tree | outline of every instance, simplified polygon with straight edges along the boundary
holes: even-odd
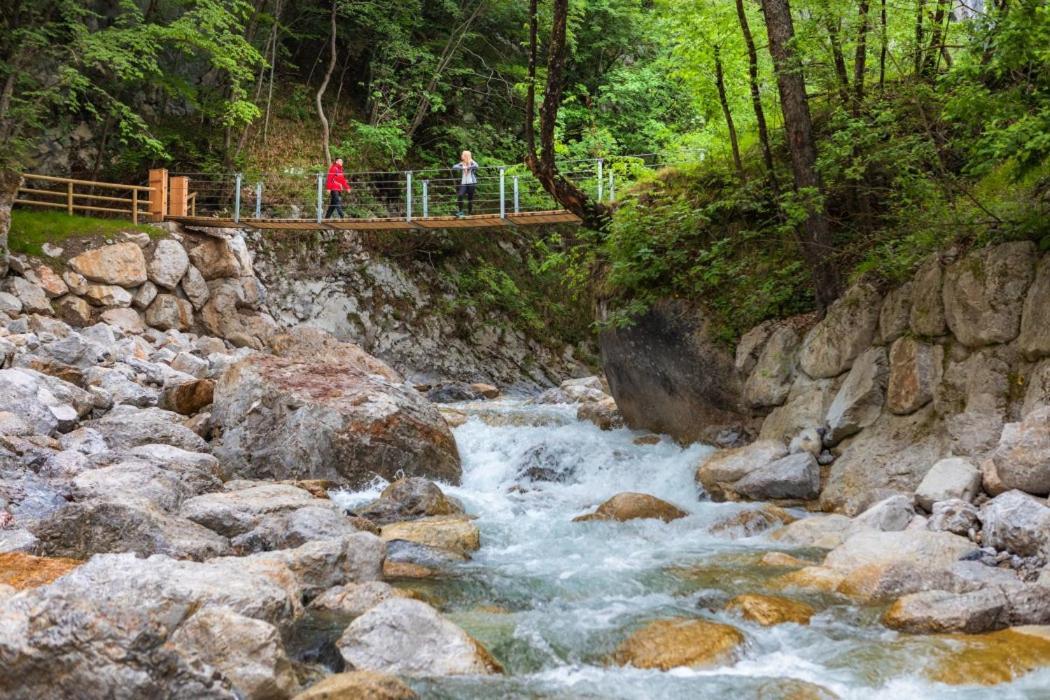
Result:
[[[726,123],[729,136],[734,165],[742,179],[746,176],[741,159],[736,130],[726,93],[723,66],[720,54],[720,46],[716,43],[713,47],[713,56],[715,71],[715,79],[720,103]]]
[[[744,6],[744,0],[735,0],[736,10],[743,38],[745,42],[748,58],[748,78],[750,95],[756,120],[756,127],[769,180],[775,195],[778,188],[774,163],[759,86],[759,73],[758,56]]]
[[[794,176],[795,188],[805,212],[802,224],[801,248],[813,278],[816,300],[820,308],[826,308],[838,296],[841,284],[833,256],[834,248],[823,201],[823,186],[816,166],[817,154],[803,72],[793,44],[794,28],[787,0],[762,0],[762,7],[767,29],[769,48],[775,68],[782,111]]]
[[[330,34],[329,38],[330,52],[328,65],[320,86],[315,95],[315,104],[322,127],[322,141],[324,161],[326,168],[332,161],[331,155],[329,123],[324,111],[323,98],[328,85],[335,70],[337,61],[337,23],[338,7],[337,0],[332,0],[330,14]]]

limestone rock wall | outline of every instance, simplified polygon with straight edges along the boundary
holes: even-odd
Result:
[[[1010,242],[962,254],[949,253],[929,258],[908,283],[888,291],[863,281],[851,288],[794,344],[790,334],[767,324],[743,336],[736,355],[753,360],[739,364],[748,404],[763,414],[759,437],[787,443],[804,431],[818,431],[823,441],[821,507],[854,514],[893,492],[913,493],[936,462],[953,456],[982,469],[984,490],[992,495],[1013,488],[1045,497],[1050,489],[1050,427],[1041,409],[1050,403],[1050,255],[1041,255],[1032,242]]]

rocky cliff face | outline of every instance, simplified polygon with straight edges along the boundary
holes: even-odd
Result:
[[[262,232],[248,235],[248,242],[255,255],[255,270],[268,291],[267,308],[281,327],[304,323],[324,329],[340,339],[353,341],[418,384],[454,380],[530,388],[551,386],[568,377],[592,374],[578,359],[592,353],[586,348],[574,347],[559,339],[562,329],[548,328],[541,333],[512,322],[511,315],[477,306],[457,288],[456,276],[482,261],[470,252],[471,245],[456,249],[438,242],[437,233],[407,234],[382,239],[362,233]],[[502,230],[478,234],[492,251],[496,266],[527,271],[526,240]]]
[[[854,515],[888,494],[915,492],[936,464],[949,457],[959,458],[949,476],[965,481],[963,471],[980,469],[984,492],[992,496],[1015,488],[1043,498],[1050,488],[1050,428],[1041,409],[1050,402],[1050,256],[1040,254],[1031,242],[1011,242],[959,255],[951,253],[930,258],[907,284],[886,291],[864,281],[854,285],[833,305],[822,320],[799,334],[786,323],[765,324],[744,335],[737,352],[739,377],[744,386],[743,401],[762,416],[758,437],[796,453],[809,451],[821,461],[820,506]],[[715,462],[701,469],[700,478],[725,488],[724,470]],[[767,460],[756,458],[732,476],[741,478]]]

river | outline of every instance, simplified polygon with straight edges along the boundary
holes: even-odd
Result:
[[[950,651],[953,643],[935,638],[902,636],[878,624],[882,608],[860,607],[834,596],[788,592],[820,610],[807,627],[791,623],[765,628],[721,610],[726,600],[742,592],[773,592],[767,581],[785,571],[760,565],[759,558],[768,551],[786,551],[801,557],[819,558],[818,552],[790,549],[761,536],[735,540],[709,534],[708,526],[748,506],[701,501],[693,476],[699,459],[712,448],[696,445],[683,449],[667,439],[647,446],[634,443],[639,434],[628,430],[605,431],[575,419],[574,407],[529,405],[516,400],[457,406],[472,417],[454,430],[463,462],[463,485],[444,489],[461,500],[480,528],[483,545],[470,561],[456,565],[446,578],[406,583],[479,640],[504,664],[506,676],[409,681],[423,698],[628,698],[641,700],[687,698],[794,699],[823,697],[821,687],[842,698],[1050,698],[1050,668],[994,688],[945,686],[924,679],[923,670]],[[746,635],[747,646],[736,664],[709,670],[678,669],[666,672],[621,668],[607,662],[612,652],[632,630],[651,620],[682,616],[703,618],[734,625]],[[657,520],[573,523],[571,519],[621,491],[640,491],[668,500],[690,515],[667,524]],[[528,467],[560,475],[562,482],[536,481],[520,476]],[[374,498],[381,484],[374,489],[338,496],[347,506]]]

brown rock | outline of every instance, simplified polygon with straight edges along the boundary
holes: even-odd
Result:
[[[162,408],[189,416],[194,415],[213,402],[215,383],[212,379],[197,379],[178,384],[166,386],[162,398]]]
[[[611,430],[624,427],[624,421],[612,397],[598,401],[582,403],[577,410],[577,420],[590,422],[602,430]]]
[[[117,285],[89,284],[85,291],[84,296],[88,301],[94,305],[109,308],[122,308],[131,306],[133,296],[124,288]]]
[[[47,265],[40,265],[35,269],[38,280],[38,284],[50,298],[54,299],[63,296],[69,292],[69,287],[58,274]]]
[[[480,531],[467,516],[460,515],[445,515],[389,524],[382,527],[380,536],[385,541],[402,540],[466,555],[480,548]]]
[[[801,569],[776,577],[769,582],[773,588],[782,589],[792,589],[811,590],[829,593],[836,591],[846,577],[842,572],[823,566],[808,566]]]
[[[100,319],[102,322],[119,328],[126,333],[141,333],[146,329],[142,318],[136,310],[129,308],[113,308],[102,312]]]
[[[655,445],[660,443],[662,439],[661,435],[651,434],[646,434],[635,438],[631,441],[635,445],[644,446]]]
[[[221,278],[239,278],[241,274],[241,267],[236,255],[226,240],[217,238],[209,238],[190,250],[189,255],[191,261],[198,269],[206,280],[213,280]]]
[[[412,562],[395,561],[387,559],[383,565],[383,577],[388,580],[401,578],[410,579],[426,579],[438,577],[440,572],[436,569]]]
[[[1017,627],[980,635],[947,635],[938,638],[949,642],[935,664],[926,671],[926,675],[933,681],[950,685],[991,685],[1010,682],[1025,674],[1050,665],[1050,627]]]
[[[55,303],[55,310],[57,317],[74,327],[85,327],[92,324],[92,311],[91,307],[85,300],[75,296],[68,295],[59,299]]]
[[[136,287],[147,280],[147,270],[145,258],[141,249],[138,245],[129,242],[110,245],[87,251],[71,259],[68,264],[73,270],[90,280],[109,285],[115,285],[123,287]]]
[[[0,585],[8,585],[20,590],[46,585],[57,579],[81,565],[82,561],[65,558],[38,557],[19,552],[0,553]]]
[[[600,505],[595,512],[573,518],[574,523],[595,520],[610,520],[625,521],[635,519],[658,518],[666,522],[687,516],[686,512],[667,502],[646,494],[630,492],[624,492],[614,496]]]
[[[754,594],[743,594],[735,597],[727,603],[726,609],[739,614],[744,618],[764,626],[769,626],[786,623],[808,624],[815,611],[812,607],[804,603],[786,598]]]
[[[190,302],[169,294],[159,294],[146,310],[145,318],[148,325],[163,330],[188,330],[193,324],[193,309]]]
[[[935,346],[907,337],[896,340],[890,350],[890,370],[886,398],[886,407],[898,416],[913,413],[933,399],[934,388],[939,378],[940,363],[943,357],[943,349],[939,346]]]
[[[474,392],[486,399],[494,399],[499,397],[501,393],[499,389],[494,385],[483,383],[474,383],[469,386]]]
[[[802,568],[810,565],[811,563],[783,552],[777,552],[768,552],[761,557],[760,563],[765,566],[783,568]]]
[[[655,621],[636,631],[621,644],[614,654],[614,661],[620,665],[630,665],[638,668],[667,670],[678,667],[705,668],[727,664],[733,661],[745,641],[744,635],[732,626],[695,619],[676,618],[668,620]]]
[[[718,521],[709,526],[708,530],[713,534],[735,537],[750,537],[775,527],[788,524],[797,519],[785,510],[772,504],[766,504],[759,508],[742,510]]]
[[[330,676],[296,696],[293,700],[413,700],[419,696],[394,675],[368,671],[351,671]]]

